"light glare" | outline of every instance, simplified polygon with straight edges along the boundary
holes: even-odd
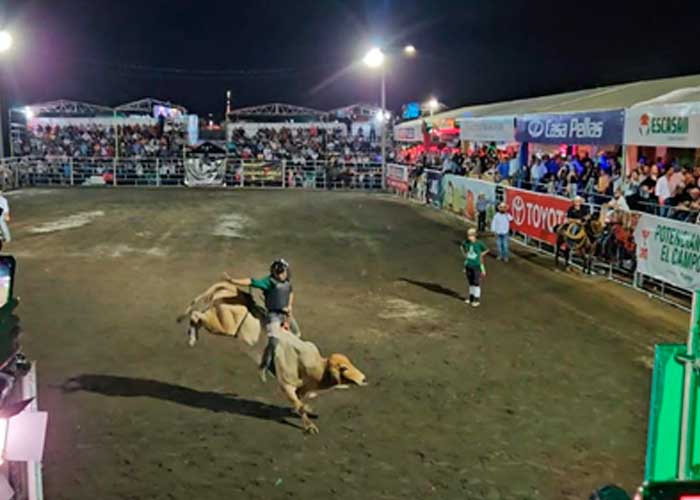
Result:
[[[12,46],[13,42],[13,38],[11,34],[6,30],[2,30],[0,33],[0,52],[5,52],[9,50]]]
[[[384,54],[381,49],[375,47],[368,51],[363,60],[365,65],[371,68],[376,68],[382,66],[385,58]]]

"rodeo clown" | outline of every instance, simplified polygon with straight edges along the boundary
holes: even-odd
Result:
[[[284,259],[278,259],[271,264],[269,276],[258,279],[253,278],[235,279],[228,279],[233,285],[244,287],[249,286],[260,290],[264,293],[266,311],[265,324],[268,342],[264,351],[260,365],[260,377],[264,383],[266,379],[266,371],[274,372],[274,355],[276,347],[279,342],[278,332],[283,325],[287,325],[289,320],[290,329],[295,335],[299,335],[296,323],[292,317],[292,309],[294,296],[291,281],[291,277],[289,265]]]

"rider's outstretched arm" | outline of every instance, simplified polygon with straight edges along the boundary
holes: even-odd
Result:
[[[237,286],[246,287],[251,285],[252,281],[250,278],[241,278],[239,279],[229,278],[228,281]]]

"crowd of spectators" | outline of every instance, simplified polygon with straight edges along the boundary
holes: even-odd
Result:
[[[252,136],[246,135],[243,129],[234,129],[228,145],[228,152],[243,159],[256,159],[265,161],[286,160],[292,164],[302,166],[320,161],[331,160],[344,164],[348,163],[364,165],[381,161],[381,148],[379,136],[372,130],[366,135],[361,128],[356,135],[348,135],[343,128],[328,129],[311,127],[303,128],[260,129]]]
[[[534,154],[526,165],[521,165],[516,152],[511,150],[499,150],[493,147],[485,146],[468,155],[446,148],[436,153],[419,155],[414,163],[421,168],[439,169],[444,173],[473,176],[520,188],[572,198],[580,196],[593,205],[607,204],[615,209],[643,211],[687,222],[700,223],[700,165],[683,164],[677,159],[666,159],[658,158],[653,162],[641,156],[636,167],[625,177],[618,151],[605,152],[592,157],[586,152],[578,154]]]
[[[118,153],[120,157],[152,158],[182,155],[182,148],[187,143],[184,127],[176,123],[166,123],[162,128],[157,125],[129,125],[114,127],[99,124],[81,125],[37,125],[27,128],[26,133],[13,139],[13,151],[15,156],[59,157],[82,158],[112,158]]]

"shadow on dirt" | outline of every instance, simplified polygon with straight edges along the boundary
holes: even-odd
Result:
[[[466,299],[457,292],[453,290],[436,283],[424,282],[402,277],[398,281],[404,282],[412,285],[420,287],[432,292],[450,297],[456,299],[461,300]]]
[[[60,388],[65,393],[69,393],[81,391],[90,392],[112,397],[147,397],[177,403],[189,407],[217,412],[223,412],[272,421],[295,427],[300,427],[284,419],[297,417],[291,409],[240,398],[232,395],[197,390],[164,382],[153,380],[109,375],[85,374],[68,379]]]

